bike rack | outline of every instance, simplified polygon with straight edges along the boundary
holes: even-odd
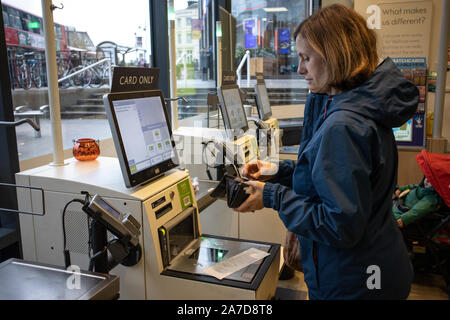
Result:
[[[24,123],[27,123],[31,125],[36,131],[40,131],[40,126],[33,122],[31,119],[27,118],[26,119],[22,119],[17,121],[11,122],[4,121],[0,121],[0,126],[5,126],[7,127],[20,125]]]
[[[83,68],[71,74],[60,79],[58,79],[58,83],[69,79],[89,69],[96,67],[96,66],[104,63],[108,63],[109,69],[108,73],[109,85],[111,88],[112,80],[112,73],[111,69],[112,65],[111,63],[111,59],[107,58],[106,58]]]
[[[27,90],[31,88],[33,83],[35,84],[36,88],[40,88],[42,85],[42,77],[39,71],[38,60],[34,58],[34,53],[26,52],[20,55],[16,53],[14,59],[14,66],[13,75],[14,79],[13,90],[17,82],[18,87]],[[20,60],[20,64],[16,61]],[[37,81],[39,78],[39,84]]]

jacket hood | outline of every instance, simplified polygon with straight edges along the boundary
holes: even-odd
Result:
[[[328,110],[328,114],[338,110],[348,110],[362,115],[371,119],[384,126],[394,128],[400,126],[412,117],[416,110],[419,102],[419,92],[416,86],[412,82],[408,81],[390,58],[387,58],[380,64],[368,80],[360,86],[356,88],[334,96]]]

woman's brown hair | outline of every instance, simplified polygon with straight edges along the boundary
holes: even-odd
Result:
[[[305,39],[310,45],[324,60],[328,74],[328,85],[343,91],[349,90],[358,86],[365,82],[374,71],[378,64],[378,58],[375,32],[367,27],[366,22],[363,17],[353,10],[341,4],[334,4],[318,11],[303,21],[296,29],[294,33],[294,41],[299,36]]]

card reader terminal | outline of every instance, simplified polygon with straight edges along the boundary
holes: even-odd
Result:
[[[120,239],[127,237],[133,246],[137,246],[139,242],[140,229],[141,225],[130,213],[123,214],[114,208],[98,195],[94,195],[90,201],[83,208],[84,211],[94,219],[101,222],[108,230]]]

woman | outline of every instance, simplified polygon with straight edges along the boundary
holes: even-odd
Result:
[[[368,29],[363,18],[353,10],[341,5],[333,5],[322,9],[303,21],[294,33],[299,59],[298,73],[304,76],[311,92],[306,103],[303,132],[297,163],[285,161],[276,165],[259,161],[245,166],[243,174],[258,181],[249,181],[254,193],[236,210],[242,212],[257,210],[266,207],[276,210],[287,229],[297,234],[300,241],[301,258],[310,299],[406,299],[409,294],[413,272],[402,237],[392,213],[392,194],[396,185],[397,171],[397,151],[392,130],[411,118],[418,105],[419,95],[417,88],[405,78],[389,58],[378,64],[375,33]]]

